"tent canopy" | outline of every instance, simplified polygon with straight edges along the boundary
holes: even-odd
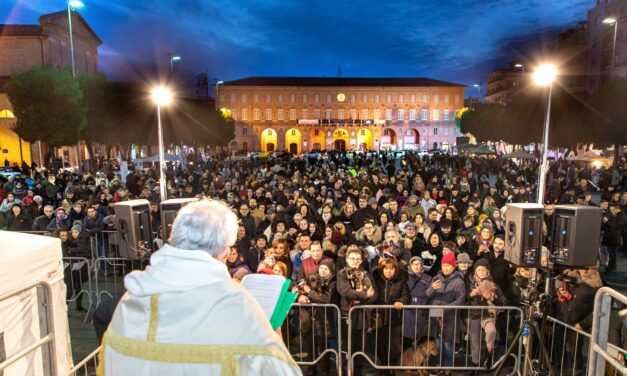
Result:
[[[518,150],[504,156],[506,158],[515,159],[513,158],[520,159],[533,159],[537,158],[535,156],[531,154],[521,150]]]
[[[483,144],[475,149],[469,150],[469,153],[476,154],[481,154],[485,155],[494,154],[496,153],[487,146],[488,145]]]
[[[590,150],[586,151],[582,154],[574,156],[570,156],[566,158],[566,160],[573,161],[593,161],[601,159],[604,159],[605,157],[599,155]]]

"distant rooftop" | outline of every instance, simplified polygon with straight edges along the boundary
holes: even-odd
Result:
[[[0,36],[37,36],[41,34],[43,29],[40,25],[26,25],[4,24],[0,24]]]
[[[306,86],[331,87],[350,86],[373,87],[381,87],[385,86],[394,87],[466,87],[466,85],[426,78],[415,77],[405,78],[381,78],[343,77],[260,77],[249,77],[225,82],[221,85],[236,86]]]

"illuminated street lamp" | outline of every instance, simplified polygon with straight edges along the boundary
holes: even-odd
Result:
[[[174,62],[179,61],[182,59],[180,55],[168,53],[168,56],[170,64],[171,74],[170,79],[174,78],[173,77]]]
[[[521,70],[521,74],[524,74],[524,69],[525,69],[524,65],[520,63],[516,63],[514,66],[514,67],[522,69]]]
[[[612,75],[614,70],[615,64],[615,52],[617,36],[618,21],[619,20],[613,17],[608,17],[603,20],[603,24],[613,25],[614,27],[613,43],[612,48],[612,57],[611,70],[610,75]]]
[[[72,10],[83,7],[84,3],[79,0],[69,0],[67,3],[68,21],[69,29],[70,43],[71,59],[71,63],[72,73],[74,78],[76,77],[75,64],[74,48],[73,43],[73,38],[72,23],[71,14]]]
[[[478,98],[479,104],[481,101],[481,87],[479,83],[475,83],[477,84],[473,84],[473,87],[477,88]]]
[[[76,78],[75,59],[73,41],[72,21],[71,14],[73,9],[81,8],[85,5],[82,1],[78,0],[68,0],[67,3],[68,23],[70,42],[71,62],[71,66],[73,78]],[[81,146],[80,137],[77,144],[77,165],[80,171]]]
[[[541,64],[536,70],[533,75],[534,82],[539,86],[548,86],[548,101],[544,124],[543,139],[543,147],[542,156],[538,181],[538,204],[543,204],[543,199],[545,190],[546,174],[548,168],[547,161],[547,157],[549,138],[549,127],[551,104],[552,88],[552,84],[557,75],[557,69],[555,65],[551,64]]]
[[[158,135],[159,149],[160,179],[160,197],[161,201],[165,201],[167,199],[166,194],[166,175],[163,134],[161,119],[161,106],[168,106],[172,101],[172,92],[166,87],[160,86],[153,89],[152,94],[152,98],[157,107],[157,117]]]
[[[215,109],[217,112],[218,108],[218,101],[219,85],[223,84],[225,82],[221,80],[217,80],[215,84],[216,88],[216,97],[214,101],[215,103]]]

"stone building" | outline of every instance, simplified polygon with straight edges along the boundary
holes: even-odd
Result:
[[[512,67],[505,69],[498,69],[489,73],[488,76],[488,83],[487,92],[483,99],[487,103],[492,103],[505,104],[509,102],[512,96],[519,92],[522,88],[524,82],[523,71],[523,67],[518,68],[512,65]]]
[[[595,91],[603,82],[611,77],[618,77],[627,78],[627,0],[596,0],[595,6],[588,11],[586,36],[587,52],[588,90]],[[614,47],[614,37],[616,31],[616,42]],[[614,62],[612,65],[612,56],[614,56]],[[617,22],[612,24],[611,20]]]
[[[40,141],[32,145],[21,140],[11,129],[16,120],[5,90],[6,86],[10,79],[11,75],[28,70],[35,66],[46,65],[60,69],[65,68],[71,68],[71,62],[68,17],[67,10],[40,16],[38,25],[26,25],[8,24],[0,25],[0,137],[1,163],[6,159],[11,163],[18,162],[22,159],[29,163],[33,160],[40,166],[45,156],[45,146]],[[80,14],[73,10],[72,15],[72,24],[75,64],[77,74],[96,74],[98,65],[98,47],[103,43]],[[60,156],[66,161],[76,161],[76,147],[66,147],[59,150]]]
[[[455,145],[458,134],[454,116],[463,106],[465,85],[424,78],[329,78],[307,77],[249,77],[223,83],[218,86],[217,106],[224,111],[229,111],[235,120],[236,136],[230,146],[230,150],[247,151],[288,151],[298,154],[314,150],[394,150],[409,149],[418,150],[447,149]]]

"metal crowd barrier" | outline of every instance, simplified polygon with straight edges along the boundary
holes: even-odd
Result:
[[[149,263],[149,258],[141,259],[131,259],[115,257],[100,257],[95,260],[93,269],[94,275],[95,287],[96,307],[107,299],[113,299],[122,296],[125,291],[123,280],[124,276],[134,270],[143,270]]]
[[[588,372],[588,376],[601,375],[605,372],[606,363],[620,375],[627,375],[627,367],[625,367],[625,355],[626,351],[608,343],[612,314],[611,310],[612,304],[612,298],[618,301],[623,305],[627,304],[627,297],[608,287],[602,287],[596,293],[594,302],[593,319],[588,356],[589,360]],[[627,318],[627,309],[622,309],[615,318],[624,328]]]
[[[87,297],[89,305],[85,317],[84,322],[86,322],[93,307],[95,310],[93,296],[94,291],[92,283],[92,263],[87,258],[81,257],[63,257],[64,275],[64,281],[67,289],[66,300],[68,304],[72,302],[76,303],[77,307],[82,307],[82,300],[85,295]]]
[[[454,306],[408,305],[399,310],[390,305],[365,305],[353,307],[349,312],[347,322],[348,376],[369,366],[379,371],[424,371],[428,370],[485,371],[496,368],[503,362],[512,369],[511,374],[518,372],[521,363],[522,345],[521,340],[512,353],[513,361],[509,361],[504,355],[514,339],[514,333],[522,329],[523,321],[523,312],[519,307],[491,306]],[[490,335],[490,341],[494,341],[491,353],[486,349],[486,332]],[[479,361],[473,363],[473,357]]]
[[[119,248],[118,245],[119,244],[117,231],[113,230],[105,230],[91,235],[91,250],[92,260],[101,257],[117,257]]]
[[[294,304],[281,330],[285,344],[296,363],[313,371],[312,374],[330,374],[332,362],[337,374],[341,375],[341,354],[339,348],[341,341],[340,318],[340,311],[337,305],[333,304]]]
[[[547,315],[547,320],[550,324],[545,334],[547,342],[547,348],[549,355],[550,364],[555,367],[555,371],[559,370],[561,375],[575,375],[580,374],[584,371],[588,372],[593,368],[588,368],[591,358],[589,355],[591,334],[566,323],[553,317]],[[627,356],[627,351],[616,344],[607,343],[607,354],[613,359],[624,365],[625,360]],[[626,374],[624,370],[623,371],[603,359],[602,363],[607,367],[604,374],[609,376],[613,375],[617,376]],[[622,326],[622,322],[618,325]]]
[[[17,362],[29,357],[26,362],[33,367],[35,363],[30,354],[37,351],[41,354],[42,364],[43,370],[30,370],[40,374],[55,376],[57,375],[56,348],[54,340],[55,337],[54,326],[52,290],[48,282],[40,281],[0,296],[0,302],[28,293],[32,293],[31,290],[36,289],[37,299],[37,304],[40,313],[39,326],[40,338],[32,338],[32,343],[23,345],[18,351],[12,354],[2,353],[6,357],[0,364],[0,375],[10,371],[9,367]],[[43,309],[44,314],[40,315]],[[4,348],[2,352],[7,352]]]
[[[65,374],[65,376],[82,376],[95,375],[98,365],[99,360],[98,355],[102,347],[100,346],[74,366],[74,367]]]

